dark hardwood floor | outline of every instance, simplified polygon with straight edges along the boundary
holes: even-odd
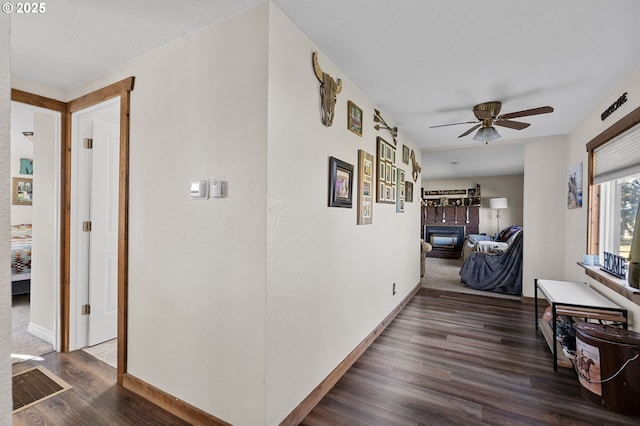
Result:
[[[354,365],[303,421],[305,426],[328,425],[631,425],[640,425],[640,419],[610,412],[582,397],[577,377],[573,370],[561,368],[557,373],[553,371],[552,356],[541,334],[535,332],[533,305],[511,300],[431,290],[423,288]]]
[[[116,369],[80,350],[68,353],[53,353],[43,356],[44,361],[29,361],[13,365],[13,374],[18,373],[38,365],[42,365],[60,377],[73,387],[71,389],[38,403],[13,415],[13,426],[32,425],[63,426],[71,425],[75,426],[122,425],[189,425],[166,411],[125,389],[116,385]]]
[[[542,336],[535,331],[533,305],[505,299],[421,289],[416,296],[336,385],[304,420],[303,425],[573,425],[639,425],[640,419],[612,413],[582,397],[575,373],[567,368],[553,373],[551,354]],[[39,362],[31,361],[14,365],[14,374],[40,363],[69,383],[73,388],[14,415],[14,425],[183,425],[188,424],[115,384],[115,369],[81,351],[66,354],[52,353]]]

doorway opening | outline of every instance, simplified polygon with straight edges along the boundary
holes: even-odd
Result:
[[[57,341],[56,349],[62,352],[70,351],[71,335],[77,331],[71,330],[70,323],[72,318],[71,311],[71,197],[72,160],[71,149],[71,119],[74,114],[114,98],[119,98],[119,142],[117,184],[116,195],[118,199],[117,220],[117,253],[115,262],[117,271],[117,382],[122,386],[127,369],[126,367],[128,288],[128,204],[129,130],[130,94],[134,85],[134,77],[130,77],[75,99],[67,103],[18,90],[12,89],[11,96],[13,101],[24,103],[59,112],[61,116],[60,125],[60,147],[59,152],[60,178],[57,182],[60,208],[57,219],[59,240],[59,291],[55,293],[57,311],[56,320],[57,327],[55,334]]]
[[[59,267],[60,251],[59,225],[60,215],[60,179],[61,113],[13,101],[11,105],[11,201],[11,266],[12,320],[12,363],[33,359],[59,348],[58,330],[59,304],[58,294],[60,271]]]

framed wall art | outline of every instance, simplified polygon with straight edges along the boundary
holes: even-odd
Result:
[[[362,136],[363,120],[363,111],[356,104],[349,100],[348,103],[348,129],[352,132],[361,137]]]
[[[567,208],[569,209],[582,208],[582,192],[583,190],[582,185],[583,183],[582,181],[583,175],[582,171],[583,167],[581,161],[570,168],[568,174],[568,178],[567,182],[568,186],[567,201]]]
[[[33,191],[33,183],[31,178],[13,177],[12,180],[12,205],[32,205]]]
[[[404,213],[405,209],[405,199],[406,195],[405,178],[405,171],[401,169],[397,169],[397,187],[396,208],[396,213]]]
[[[376,186],[378,190],[376,196],[376,202],[383,203],[394,204],[396,200],[397,170],[395,164],[395,155],[396,150],[394,146],[390,144],[381,137],[377,137],[377,167],[378,173]]]
[[[409,164],[410,156],[410,152],[409,148],[405,145],[403,145],[402,148],[402,161],[403,163],[408,165]]]
[[[358,180],[359,196],[357,202],[358,209],[357,222],[358,225],[363,225],[372,224],[373,194],[375,186],[373,173],[374,167],[374,156],[362,150],[358,150]]]
[[[413,202],[413,182],[409,181],[405,181],[405,200],[408,204],[409,203]]]
[[[353,186],[353,176],[354,166],[338,159],[334,157],[330,157],[329,166],[329,207],[339,207],[352,208],[352,202],[353,194],[352,190]]]

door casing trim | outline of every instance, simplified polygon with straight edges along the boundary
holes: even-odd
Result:
[[[60,195],[61,215],[60,231],[61,235],[60,260],[60,327],[59,331],[61,352],[69,352],[70,278],[70,258],[71,172],[71,115],[76,112],[118,96],[120,96],[120,144],[119,169],[118,254],[118,345],[117,383],[123,385],[123,378],[127,371],[128,280],[128,222],[129,200],[129,163],[130,93],[133,89],[135,78],[132,76],[65,103],[61,101],[18,90],[12,88],[11,97],[13,101],[61,112],[61,169]]]

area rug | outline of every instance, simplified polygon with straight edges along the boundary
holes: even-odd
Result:
[[[66,382],[42,366],[38,366],[31,369],[15,374],[12,378],[13,408],[13,413],[27,408],[43,400],[54,396],[71,388]]]
[[[32,335],[27,330],[30,319],[30,305],[29,294],[13,296],[12,301],[12,364],[35,358],[53,351],[53,346],[47,342]]]
[[[421,280],[422,287],[460,293],[465,293],[493,297],[509,299],[520,300],[520,296],[509,295],[472,289],[461,283],[459,272],[464,262],[460,259],[425,258],[425,275]]]

